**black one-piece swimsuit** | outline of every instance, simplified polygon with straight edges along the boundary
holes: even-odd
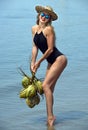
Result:
[[[36,33],[34,37],[34,41],[35,45],[39,48],[42,53],[44,54],[47,49],[48,49],[46,37],[44,36],[43,32],[39,33],[40,34]],[[54,46],[53,51],[48,57],[46,60],[51,64],[53,64],[57,57],[61,55],[64,55],[55,47]]]

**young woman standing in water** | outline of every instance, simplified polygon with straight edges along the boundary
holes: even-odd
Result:
[[[36,73],[37,70],[42,62],[46,59],[48,64],[47,66],[46,75],[42,85],[44,92],[46,100],[47,118],[47,123],[49,126],[53,126],[55,119],[55,117],[53,113],[53,94],[56,82],[59,77],[66,66],[67,64],[67,60],[66,56],[57,49],[55,45],[55,34],[53,26],[51,25],[52,21],[55,21],[58,17],[57,15],[50,6],[43,7],[41,6],[36,6],[35,8],[38,14],[37,19],[36,26],[35,24],[32,28],[33,42],[32,54],[31,61],[31,71],[35,73]],[[38,48],[43,53],[42,57],[37,61],[36,60],[38,52]]]

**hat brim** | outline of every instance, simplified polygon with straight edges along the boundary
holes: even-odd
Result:
[[[56,13],[45,8],[41,6],[36,6],[35,9],[37,12],[38,13],[45,12],[49,14],[51,16],[52,20],[53,21],[58,19],[58,17]]]

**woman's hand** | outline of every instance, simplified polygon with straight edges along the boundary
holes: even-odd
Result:
[[[36,71],[37,71],[37,70],[40,66],[40,62],[39,61],[35,63],[34,67]]]
[[[34,72],[34,64],[31,63],[30,68],[31,72]]]
[[[39,61],[34,64],[31,64],[31,71],[35,73],[36,73],[37,70],[40,66],[40,62]]]

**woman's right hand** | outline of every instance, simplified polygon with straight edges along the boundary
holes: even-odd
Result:
[[[37,70],[40,66],[40,62],[36,62],[35,64],[31,64],[31,71],[35,73],[36,73]]]
[[[31,68],[31,72],[36,73],[37,69],[35,66],[35,64],[33,65],[32,63],[30,70]]]
[[[34,72],[35,74],[34,65],[35,64],[31,64],[30,68],[31,72]]]

